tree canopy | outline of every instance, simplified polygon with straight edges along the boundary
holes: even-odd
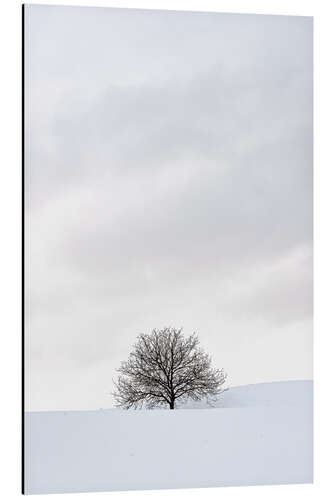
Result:
[[[221,388],[225,381],[226,377],[223,370],[211,368],[211,357],[200,348],[198,337],[195,333],[185,338],[181,329],[167,327],[160,330],[154,329],[151,334],[140,334],[131,352],[127,361],[123,362],[118,370],[120,375],[115,383],[115,390],[113,394],[118,406],[128,409],[145,407],[150,408],[166,405],[171,409],[175,409],[175,401],[188,399],[199,400],[205,397],[215,396],[221,392]]]

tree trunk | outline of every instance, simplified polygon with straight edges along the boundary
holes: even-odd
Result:
[[[170,410],[173,410],[174,408],[174,401],[173,399],[170,403]]]

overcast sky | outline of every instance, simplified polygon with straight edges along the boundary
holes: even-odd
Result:
[[[227,370],[229,386],[270,381],[312,378],[312,19],[303,17],[216,14],[95,8],[26,6],[26,143],[25,160],[26,182],[26,410],[94,409],[112,407],[112,380],[138,334],[169,325],[183,328],[186,335],[197,331],[203,347],[212,354],[214,364]]]

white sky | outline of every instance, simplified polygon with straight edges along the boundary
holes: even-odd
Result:
[[[112,407],[112,380],[121,361],[126,358],[137,334],[168,325],[184,328],[185,335],[197,331],[203,347],[212,354],[215,366],[226,368],[229,386],[277,380],[312,378],[312,18],[301,17],[215,14],[94,8],[30,6],[26,8],[26,149],[25,156],[26,182],[26,410],[89,409]]]

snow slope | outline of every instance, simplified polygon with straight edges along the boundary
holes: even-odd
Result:
[[[304,403],[312,404],[312,391],[313,385],[312,381],[289,381],[285,382],[276,382],[256,384],[234,387],[223,392],[221,396],[217,401],[209,403],[205,399],[198,402],[189,401],[180,405],[181,409],[190,409],[229,408],[258,407],[298,406]]]
[[[25,414],[25,493],[57,493],[70,492],[222,486],[312,482],[313,445],[312,440],[312,381],[295,381],[245,386],[230,389],[217,404],[217,408],[206,411],[204,402],[173,411],[139,411],[107,410],[76,412],[49,412],[29,413]]]

